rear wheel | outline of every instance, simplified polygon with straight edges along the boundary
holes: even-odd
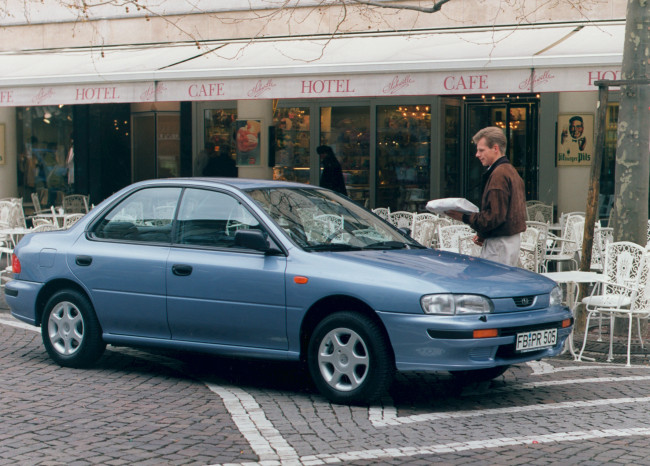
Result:
[[[394,370],[392,352],[389,344],[380,326],[368,317],[350,312],[339,312],[326,317],[315,328],[308,345],[308,365],[310,374],[319,391],[331,401],[344,404],[371,403],[385,393],[392,381]]]
[[[490,368],[473,370],[459,371],[452,371],[451,374],[456,377],[459,382],[463,383],[467,383],[488,381],[498,377],[505,373],[509,369],[510,365],[503,365]]]
[[[75,290],[63,290],[54,294],[47,302],[41,325],[41,331],[43,343],[50,357],[61,366],[72,367],[87,367],[97,360],[104,352],[106,345],[103,341],[101,329],[93,308],[87,297]]]

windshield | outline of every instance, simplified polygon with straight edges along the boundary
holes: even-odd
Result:
[[[314,251],[421,248],[419,244],[380,219],[370,212],[347,199],[330,191],[304,188],[266,188],[249,190],[247,192],[289,236],[297,245],[308,251]]]

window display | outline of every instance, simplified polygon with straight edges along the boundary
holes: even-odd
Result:
[[[369,146],[370,110],[368,106],[343,106],[339,107],[321,107],[320,129],[321,145],[327,145],[332,148],[341,165],[345,180],[348,196],[356,202],[362,205],[368,205],[370,196],[369,185],[370,151]]]
[[[430,187],[430,162],[431,120],[430,105],[377,106],[377,202],[377,206],[388,207],[393,211],[403,210],[412,211],[424,211],[424,206],[429,199]]]
[[[17,108],[18,175],[18,183],[19,193],[26,202],[31,202],[30,195],[35,192],[38,196],[41,206],[60,205],[64,195],[74,191],[74,163],[72,106],[59,106],[23,107]]]
[[[274,116],[275,136],[275,165],[273,169],[273,179],[309,183],[310,177],[310,113],[308,107],[292,107],[290,108],[277,108]]]

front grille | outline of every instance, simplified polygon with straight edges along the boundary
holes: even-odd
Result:
[[[532,306],[535,302],[537,297],[533,295],[531,296],[514,297],[513,299],[517,307],[528,307]]]

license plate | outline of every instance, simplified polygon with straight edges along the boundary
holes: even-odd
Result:
[[[522,333],[518,333],[516,337],[516,351],[524,352],[541,348],[553,346],[557,343],[557,328],[540,330]]]

